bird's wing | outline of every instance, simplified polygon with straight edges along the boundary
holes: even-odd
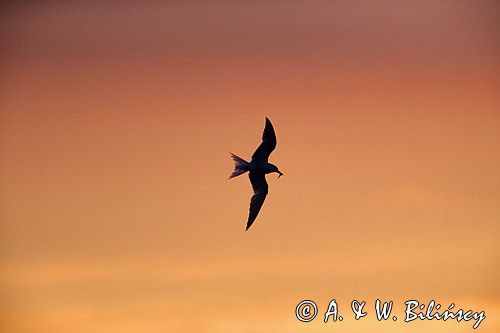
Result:
[[[266,122],[262,138],[262,142],[256,150],[252,156],[252,161],[259,160],[263,160],[267,162],[269,156],[275,148],[277,143],[276,138],[275,132],[272,124],[266,116]]]
[[[261,173],[250,172],[249,177],[253,188],[254,194],[251,199],[250,204],[249,214],[247,223],[246,230],[248,230],[255,220],[264,202],[268,192],[268,185],[265,178],[265,174]]]

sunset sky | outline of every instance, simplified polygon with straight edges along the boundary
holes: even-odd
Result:
[[[297,1],[185,3],[181,1],[76,1],[20,2],[0,5],[0,333],[75,332],[289,333],[306,332],[472,332],[472,322],[416,321],[404,324],[404,300],[413,299],[487,312],[477,332],[500,332],[500,1]],[[259,216],[249,232],[244,232],[252,190],[247,175],[226,181],[234,166],[228,151],[248,159],[260,141],[266,115],[273,121],[279,143],[270,160],[285,173],[278,181],[275,174],[267,176],[270,192]],[[297,321],[294,308],[303,299],[313,299],[321,309],[316,320],[308,324]],[[376,299],[393,300],[398,321],[377,322],[373,305]],[[321,317],[331,299],[337,299],[344,322],[323,324]],[[368,316],[356,322],[350,309],[351,300],[367,301]]]

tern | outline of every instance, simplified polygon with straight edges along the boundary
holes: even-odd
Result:
[[[264,131],[263,130],[262,142],[253,154],[250,163],[240,157],[232,153],[230,153],[235,163],[234,170],[228,179],[234,178],[247,172],[249,172],[249,177],[254,193],[251,199],[247,224],[245,230],[247,231],[254,222],[263,204],[268,193],[268,185],[266,181],[265,175],[269,173],[278,173],[278,180],[283,174],[278,168],[278,167],[268,162],[268,158],[275,148],[277,144],[275,132],[271,122],[266,116],[266,121]]]

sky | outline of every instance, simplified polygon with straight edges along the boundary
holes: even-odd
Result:
[[[472,322],[417,321],[404,324],[404,301],[413,299],[487,312],[478,332],[497,332],[500,328],[500,242],[500,61],[500,3],[493,1],[440,1],[232,2],[90,1],[2,3],[0,15],[0,332],[29,332],[327,332],[338,328],[346,332],[471,332]],[[285,173],[279,180],[268,174],[269,196],[250,231],[244,232],[252,190],[246,175],[227,181],[233,167],[228,151],[248,159],[261,140],[266,115],[273,121],[279,144],[269,160]],[[297,321],[294,308],[303,299],[313,299],[321,310],[316,320],[308,324]],[[375,300],[393,301],[397,321],[379,322],[373,317]],[[325,324],[320,317],[331,299],[336,299],[345,321]],[[355,322],[349,306],[352,300],[367,301],[368,316]]]

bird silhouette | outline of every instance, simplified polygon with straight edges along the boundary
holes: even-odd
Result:
[[[230,154],[235,163],[234,170],[228,179],[234,178],[247,172],[249,172],[249,177],[254,193],[251,199],[247,224],[245,230],[247,231],[254,222],[263,204],[268,193],[268,185],[265,176],[266,174],[275,172],[279,174],[278,178],[284,174],[279,171],[278,167],[268,162],[268,158],[277,145],[275,132],[271,122],[266,116],[266,122],[262,138],[262,142],[253,154],[250,163],[230,152]]]

